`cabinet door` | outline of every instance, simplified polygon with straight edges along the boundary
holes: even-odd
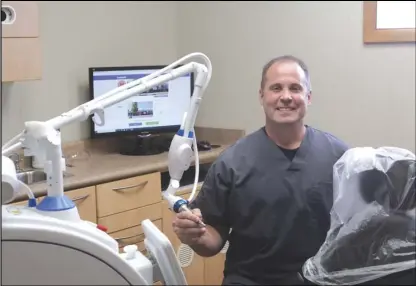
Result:
[[[36,80],[41,79],[42,72],[41,65],[41,47],[39,38],[2,38],[2,82],[8,82],[32,80]]]
[[[190,248],[184,248],[185,250],[184,254],[180,257],[178,257],[178,260],[187,263],[182,269],[186,278],[188,285],[204,285],[204,267],[204,258],[193,252],[189,252]],[[177,254],[179,249],[184,247],[173,231],[172,225],[172,221],[174,217],[174,213],[169,209],[166,201],[163,201],[163,209],[162,207],[163,215],[163,231],[170,241],[174,249]],[[183,257],[187,255],[191,255],[188,257]],[[188,259],[192,259],[188,261],[183,261]]]
[[[39,37],[39,20],[38,3],[35,1],[1,1],[2,9],[2,38],[34,38]],[[3,15],[6,16],[4,23],[3,21]]]
[[[135,209],[119,213],[104,217],[99,217],[97,220],[99,224],[104,226],[108,229],[108,233],[116,232],[121,230],[130,228],[141,224],[143,220],[148,219],[152,221],[158,220],[162,220],[162,206],[161,202],[154,204],[145,206]]]
[[[159,172],[152,173],[119,180],[97,185],[97,209],[98,217],[103,217],[114,214],[157,203],[161,201],[161,181]]]

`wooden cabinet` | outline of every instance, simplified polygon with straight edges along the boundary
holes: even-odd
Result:
[[[41,45],[39,35],[39,18],[38,3],[35,1],[1,1],[2,9],[2,82],[9,82],[31,80],[41,79]]]
[[[162,232],[161,186],[160,177],[160,173],[153,173],[134,177],[102,184],[96,186],[97,198],[97,218],[98,224],[105,226],[110,235],[119,241],[121,250],[126,244],[137,244],[144,240],[143,233],[141,229],[141,222],[146,219],[150,219]]]
[[[107,228],[107,232],[119,243],[119,252],[123,251],[124,246],[131,244],[135,244],[142,253],[146,255],[147,253],[144,242],[145,237],[141,226],[141,222],[146,219],[151,220],[163,233],[161,182],[161,174],[157,172],[133,177],[102,184],[96,186],[97,200],[97,218],[98,224],[103,225]],[[155,281],[154,285],[164,285],[159,281]]]
[[[39,18],[38,5],[36,1],[2,1],[1,6],[2,4],[2,38],[35,38],[39,37]],[[3,16],[5,14],[5,19]]]
[[[96,189],[94,185],[89,187],[83,188],[75,190],[70,191],[65,193],[75,204],[77,206],[79,214],[81,219],[89,221],[95,223],[97,222],[96,209]]]
[[[97,185],[97,216],[102,217],[130,210],[147,205],[156,203],[161,201],[161,182],[160,173],[159,172],[138,176],[108,183]]]
[[[134,209],[104,217],[97,217],[98,224],[103,225],[107,228],[109,233],[117,232],[123,230],[128,229],[135,226],[140,225],[143,220],[148,219],[152,221],[161,220],[162,218],[162,202],[157,203],[148,205]]]
[[[41,73],[40,42],[38,38],[2,38],[2,82],[13,82],[31,80],[37,80],[41,78]]]

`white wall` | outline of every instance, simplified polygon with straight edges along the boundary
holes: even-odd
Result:
[[[181,2],[178,6],[178,53],[183,54],[193,51],[205,52],[211,58],[213,65],[212,82],[204,99],[198,119],[200,126],[242,128],[250,132],[260,127],[264,121],[263,114],[259,104],[257,94],[260,82],[262,66],[271,58],[283,54],[291,54],[301,57],[308,64],[312,74],[313,96],[307,123],[338,135],[352,145],[395,145],[415,150],[415,44],[400,44],[364,46],[362,38],[362,1],[351,2],[333,1],[324,3],[299,1],[295,2],[276,1],[264,2],[244,2]]]

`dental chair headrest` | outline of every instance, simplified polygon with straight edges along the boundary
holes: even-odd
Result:
[[[392,211],[406,211],[416,208],[415,195],[416,159],[414,154],[406,150],[391,147],[377,148],[356,148],[348,150],[334,165],[333,178],[334,198],[333,215],[337,217],[339,223],[343,224],[350,220],[350,218],[371,205],[381,207],[385,213],[389,213]]]
[[[399,148],[386,147],[382,148],[354,148],[347,151],[334,165],[334,203],[331,212],[331,227],[324,243],[316,255],[308,260],[304,265],[303,272],[306,279],[316,284],[325,285],[359,284],[368,281],[373,281],[384,276],[414,268],[416,252],[415,217],[414,213],[416,205],[415,194],[416,161],[413,153]]]
[[[389,213],[392,211],[406,211],[415,208],[415,188],[414,179],[409,181],[409,174],[414,173],[416,161],[408,158],[407,160],[399,160],[394,162],[388,167],[386,171],[375,168],[358,173],[356,175],[359,182],[358,190],[365,203],[370,204],[374,202],[382,206],[385,211]]]

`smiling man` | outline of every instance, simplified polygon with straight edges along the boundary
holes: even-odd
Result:
[[[191,204],[194,214],[179,213],[173,221],[173,228],[179,239],[190,246],[200,255],[206,257],[216,255],[228,239],[229,247],[226,256],[223,285],[298,285],[302,283],[301,270],[305,261],[316,253],[324,241],[330,226],[330,211],[332,204],[332,177],[333,165],[347,149],[347,145],[333,135],[304,124],[304,118],[312,96],[309,72],[303,61],[292,56],[282,56],[272,60],[264,66],[259,93],[259,99],[265,114],[265,126],[248,135],[226,150],[213,164],[196,199]],[[202,218],[207,226],[203,228],[198,228],[197,221]]]

